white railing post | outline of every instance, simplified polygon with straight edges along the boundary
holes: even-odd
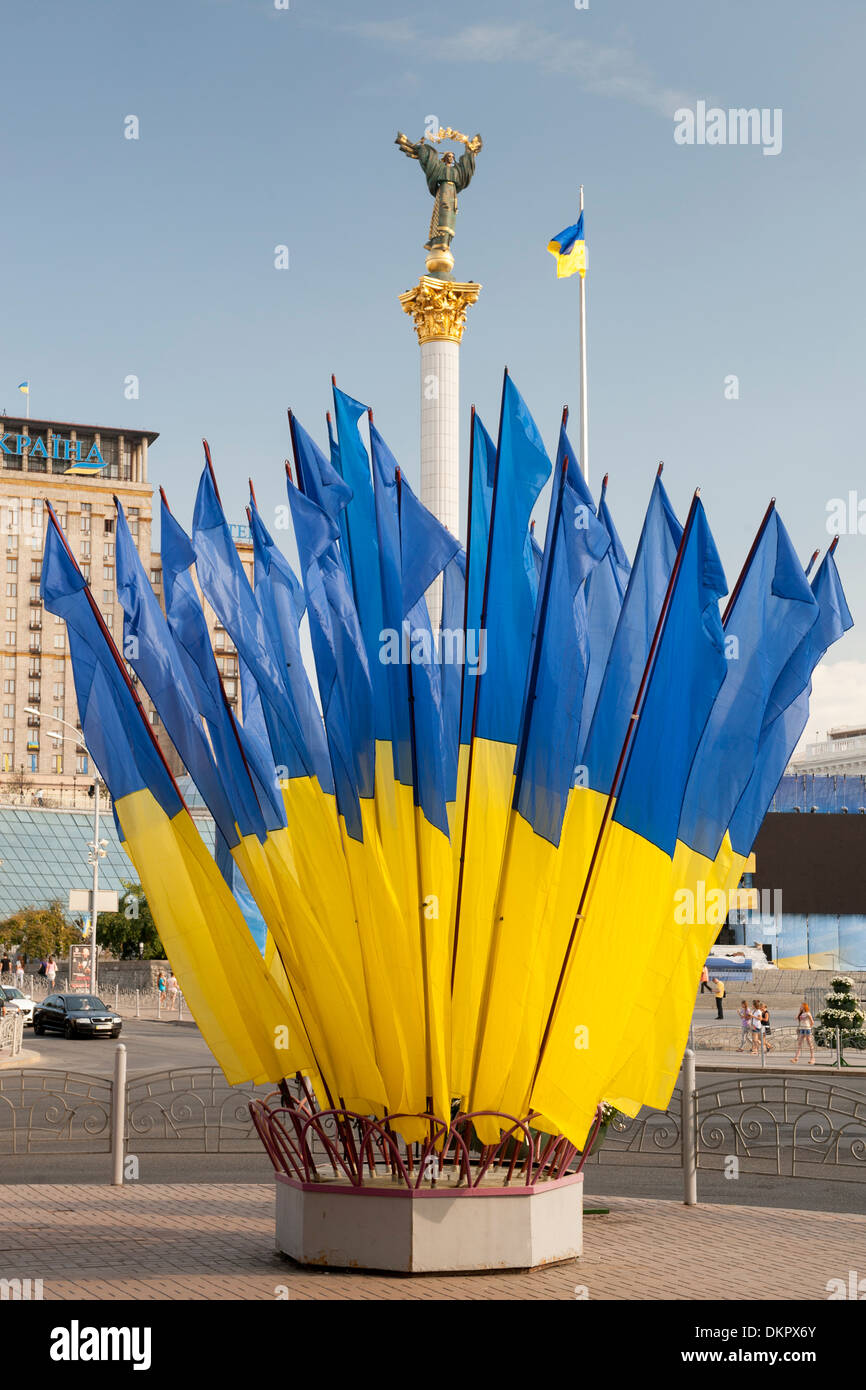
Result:
[[[683,1060],[682,1073],[681,1119],[682,1131],[681,1135],[684,1190],[684,1204],[688,1206],[697,1206],[696,1096],[696,1081],[695,1054],[692,1049],[686,1049]]]
[[[119,1012],[119,984],[115,984],[115,1012]]]
[[[119,1043],[116,1047],[112,1096],[112,1175],[111,1186],[123,1186],[124,1148],[126,1100],[126,1049],[124,1043]]]
[[[140,990],[137,988],[135,992],[136,998],[136,1019],[140,1018]]]

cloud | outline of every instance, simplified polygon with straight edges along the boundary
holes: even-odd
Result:
[[[819,665],[814,672],[809,721],[797,750],[797,755],[803,755],[807,744],[823,740],[828,730],[843,727],[863,727],[866,723],[866,661],[844,660],[838,662]]]
[[[628,101],[667,117],[690,100],[684,93],[660,85],[633,51],[626,46],[602,45],[578,36],[565,36],[528,23],[501,24],[481,23],[467,26],[456,33],[436,37],[437,59],[441,61],[501,64],[512,63],[529,64],[543,71],[567,77],[588,93]],[[408,19],[393,22],[367,21],[348,26],[349,31],[364,39],[396,48],[420,47],[428,36]]]

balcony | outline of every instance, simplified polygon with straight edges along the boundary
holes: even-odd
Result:
[[[35,715],[28,715],[27,723],[29,728],[39,728],[41,723],[40,717]]]
[[[35,598],[31,597],[29,601],[31,607],[42,607],[42,598]],[[31,577],[31,582],[35,582],[39,580],[39,576],[37,575]]]
[[[28,677],[31,679],[41,679],[41,666],[31,664],[28,671]]]
[[[31,654],[41,654],[42,651],[41,642],[38,638],[31,638],[30,644],[28,649]]]
[[[41,696],[38,694],[28,698],[28,704],[39,706],[41,703]],[[38,716],[30,716],[32,717],[36,717],[38,723]]]
[[[37,619],[35,620],[31,620],[29,624],[29,631],[41,631],[43,626],[41,620]]]

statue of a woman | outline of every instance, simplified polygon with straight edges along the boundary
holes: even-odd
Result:
[[[418,159],[424,172],[429,190],[434,197],[427,251],[427,269],[433,275],[449,275],[455,261],[450,248],[455,229],[457,206],[457,194],[468,186],[475,172],[475,156],[482,147],[482,139],[478,134],[470,140],[449,129],[439,135],[461,140],[466,150],[456,161],[450,150],[440,157],[434,146],[423,139],[414,145],[403,133],[399,133],[395,142],[408,157]]]

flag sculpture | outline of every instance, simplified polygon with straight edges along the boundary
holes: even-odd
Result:
[[[370,1117],[409,1143],[471,1115],[478,1144],[495,1146],[514,1123],[582,1147],[604,1101],[629,1114],[668,1102],[683,1056],[700,968],[722,920],[675,910],[689,897],[701,905],[735,888],[759,826],[806,721],[812,668],[851,623],[831,546],[810,581],[771,502],[724,611],[727,584],[698,493],[681,524],[657,475],[633,563],[629,563],[603,491],[597,504],[587,489],[563,422],[553,468],[529,410],[506,372],[496,442],[473,411],[466,551],[418,501],[365,406],[334,387],[334,425],[326,455],[292,414],[287,487],[301,576],[294,574],[250,494],[254,579],[249,582],[224,516],[208,449],[189,537],[161,498],[164,609],[153,594],[118,502],[117,587],[125,615],[122,653],[114,645],[50,506],[41,584],[45,607],[66,621],[83,736],[113,798],[114,814],[187,1001],[227,1080],[302,1084],[310,1106]],[[140,680],[216,822],[216,854],[205,847],[135,694]],[[228,632],[240,659],[241,715],[226,698],[202,607],[202,595]],[[547,479],[552,488],[543,546],[529,521]],[[440,575],[441,611],[430,613],[426,596]],[[314,667],[301,658],[305,623]],[[256,904],[248,925],[241,902]]]

